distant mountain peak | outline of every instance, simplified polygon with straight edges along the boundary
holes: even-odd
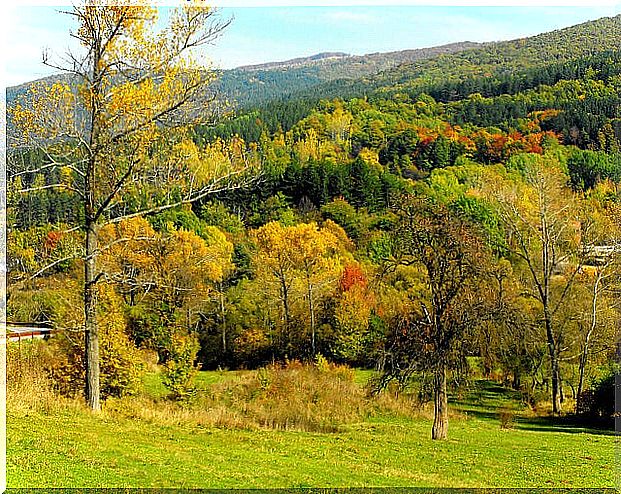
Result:
[[[350,57],[350,54],[342,52],[324,52],[305,57],[299,57],[283,61],[269,62],[259,64],[240,66],[236,70],[246,71],[269,70],[279,68],[285,68],[311,64],[328,60],[336,60]]]

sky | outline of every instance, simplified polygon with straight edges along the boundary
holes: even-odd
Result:
[[[359,55],[368,53],[420,48],[462,41],[495,41],[519,38],[569,26],[590,20],[621,13],[621,3],[591,1],[588,5],[536,7],[544,1],[509,7],[493,6],[443,6],[397,5],[393,6],[363,5],[296,7],[222,7],[219,14],[224,18],[233,17],[232,24],[207,52],[215,66],[226,69],[249,64],[284,60],[329,51],[336,51]],[[72,45],[68,32],[73,28],[71,16],[57,12],[62,8],[49,5],[34,5],[14,4],[7,7],[4,13],[3,85],[11,86],[49,75],[54,72],[41,63],[41,54],[45,49],[60,58]]]

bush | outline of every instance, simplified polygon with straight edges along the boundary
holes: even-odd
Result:
[[[303,364],[297,361],[290,361],[283,365],[276,364],[268,366],[232,382],[223,383],[213,387],[211,395],[204,404],[209,409],[218,409],[223,406],[228,409],[228,413],[234,416],[244,416],[249,423],[274,429],[326,432],[335,432],[344,424],[359,420],[365,413],[364,389],[354,383],[354,373],[350,368],[329,363],[324,358],[319,358],[316,364]]]
[[[141,354],[130,340],[126,332],[127,324],[121,308],[121,302],[111,287],[100,285],[98,294],[99,302],[98,324],[99,328],[100,360],[100,387],[102,400],[108,397],[120,397],[137,393],[144,367]],[[46,348],[47,357],[45,367],[52,379],[56,388],[65,396],[74,397],[80,395],[84,387],[84,350],[83,335],[79,327],[73,331],[69,329],[51,338]],[[57,327],[61,325],[63,320],[73,319],[59,309],[54,318]],[[74,326],[84,324],[76,316]]]
[[[594,397],[592,408],[592,413],[603,418],[613,418],[615,411],[615,390],[616,392],[615,374],[611,374],[597,381],[594,387]]]
[[[500,429],[512,429],[514,425],[515,417],[515,411],[509,407],[505,406],[500,408],[498,415],[499,415],[500,425]]]
[[[6,374],[7,382],[6,386],[7,406],[8,413],[22,414],[33,410],[50,409],[58,402],[58,398],[54,393],[49,378],[44,370],[45,360],[45,353],[41,349],[46,343],[40,340],[19,342],[8,342],[6,358]]]
[[[367,394],[364,387],[354,382],[354,371],[346,366],[336,365],[319,356],[314,364],[303,364],[297,361],[290,361],[285,364],[272,365],[253,371],[236,372],[234,377],[202,389],[196,395],[196,399],[189,401],[176,401],[150,397],[146,394],[120,399],[111,398],[104,403],[104,412],[144,420],[161,425],[187,425],[191,423],[201,427],[253,430],[264,428],[280,430],[293,430],[330,433],[340,431],[344,425],[356,422],[367,416],[386,415],[401,417],[423,416],[427,419],[432,419],[432,409],[419,407],[414,397],[405,394],[383,393],[373,397]]]
[[[621,390],[616,390],[615,377],[616,379],[615,371],[595,381],[592,386],[592,389],[586,390],[581,394],[579,401],[580,406],[576,413],[584,417],[612,424],[615,412],[615,391],[621,393]]]
[[[193,380],[199,368],[195,366],[195,361],[200,345],[196,336],[192,335],[183,335],[180,330],[173,333],[169,349],[169,358],[164,365],[163,383],[170,392],[169,397],[176,401],[185,400],[189,399],[195,395],[196,389],[193,385]]]

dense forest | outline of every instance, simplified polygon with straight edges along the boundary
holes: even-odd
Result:
[[[455,53],[425,52],[423,60],[399,62],[376,55],[362,67],[334,69],[334,62],[297,69],[271,68],[268,93],[254,94],[240,70],[221,79],[246,97],[242,110],[215,125],[193,127],[190,140],[171,144],[165,152],[220,162],[252,162],[256,175],[242,186],[216,190],[195,201],[161,212],[153,188],[132,187],[106,214],[127,219],[105,225],[99,233],[99,260],[106,282],[98,287],[103,397],[130,394],[139,381],[146,351],[165,368],[171,393],[180,398],[191,392],[194,368],[255,368],[274,362],[317,359],[380,370],[378,387],[415,380],[423,400],[439,387],[459,387],[477,362],[483,373],[519,390],[527,402],[552,400],[555,413],[569,397],[577,402],[577,411],[612,417],[614,357],[620,320],[621,260],[621,16],[525,39],[479,46],[456,45]],[[50,371],[62,392],[74,396],[82,391],[84,349],[77,333],[84,323],[81,301],[84,232],[78,226],[85,213],[75,185],[85,178],[39,149],[20,148],[11,152],[8,167],[8,321],[50,322],[61,332],[51,339]],[[131,217],[148,204],[150,214]],[[149,159],[167,160],[157,149]],[[254,68],[252,78],[268,77]]]

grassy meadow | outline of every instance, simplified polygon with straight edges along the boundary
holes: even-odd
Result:
[[[460,399],[452,401],[448,441],[431,441],[431,412],[425,408],[414,411],[404,398],[384,397],[353,415],[339,417],[341,424],[328,432],[316,431],[310,416],[307,423],[265,422],[261,425],[244,418],[252,411],[250,400],[228,400],[227,396],[241,396],[239,389],[247,390],[255,401],[261,399],[252,383],[262,379],[260,371],[200,372],[197,377],[198,396],[210,400],[183,406],[168,402],[159,374],[151,371],[145,378],[141,395],[107,402],[102,412],[94,415],[77,400],[62,399],[49,392],[35,392],[36,380],[18,392],[9,384],[7,427],[7,465],[8,487],[130,487],[221,488],[347,487],[376,486],[605,488],[615,485],[613,431],[578,428],[540,416],[519,404],[515,394],[490,381],[477,380]],[[358,407],[364,398],[364,386],[371,372],[355,371],[342,393]],[[280,414],[277,403],[266,401],[252,413]],[[293,395],[301,382],[294,377],[286,394]],[[510,416],[501,429],[500,411],[509,410]],[[297,414],[304,414],[293,401],[286,403]],[[221,400],[225,409],[212,407]]]

